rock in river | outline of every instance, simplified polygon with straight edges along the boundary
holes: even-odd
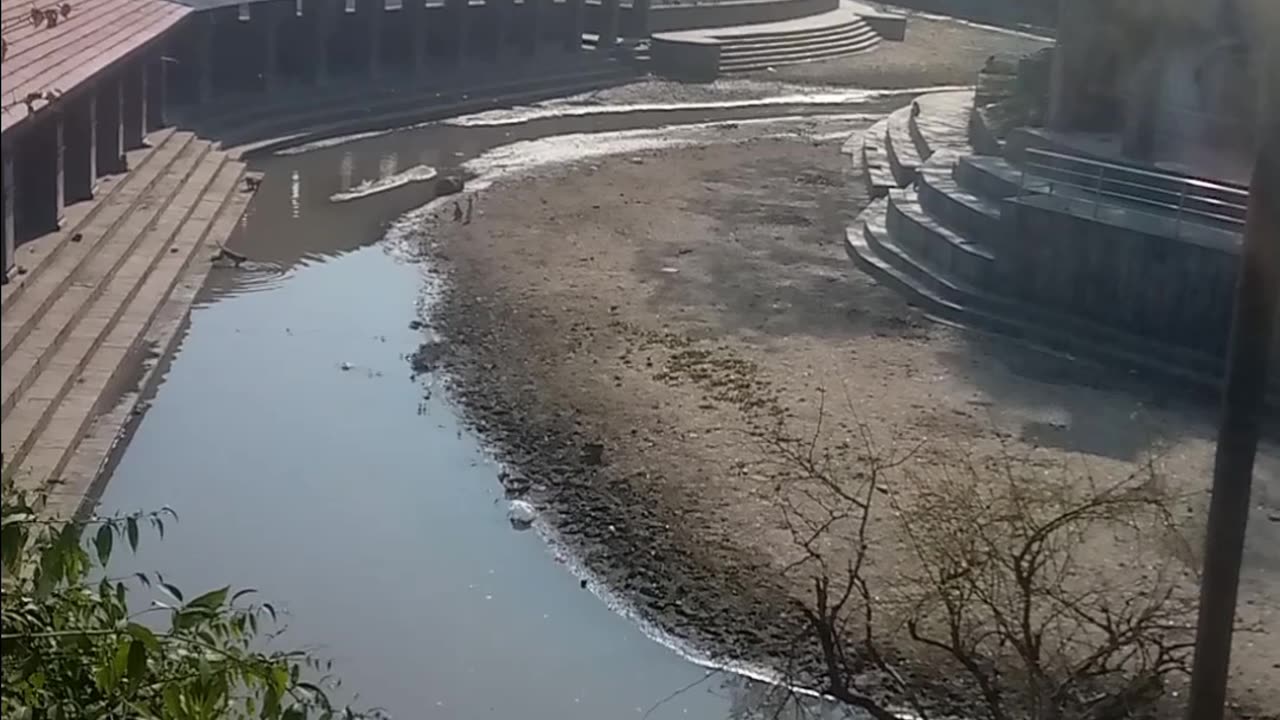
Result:
[[[523,500],[513,500],[509,505],[508,514],[508,518],[513,528],[520,530],[529,528],[533,523],[537,516],[537,511],[532,504]]]

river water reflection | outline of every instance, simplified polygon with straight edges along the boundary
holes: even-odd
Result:
[[[145,542],[139,557],[124,562],[157,571],[191,593],[223,584],[253,588],[288,611],[287,645],[317,647],[363,704],[385,707],[396,718],[528,718],[536,720],[609,720],[615,718],[743,718],[756,716],[761,687],[732,675],[713,675],[648,637],[586,589],[536,533],[512,530],[494,464],[431,377],[411,379],[406,358],[423,339],[411,323],[417,316],[424,269],[383,237],[388,222],[427,201],[432,183],[417,183],[351,202],[330,203],[333,194],[417,165],[446,169],[494,145],[549,132],[536,124],[514,128],[429,127],[262,162],[267,176],[234,245],[254,258],[279,265],[273,272],[214,270],[197,303],[186,338],[104,493],[103,512],[172,506],[182,517],[162,542]],[[596,128],[612,121],[587,117],[574,122]]]

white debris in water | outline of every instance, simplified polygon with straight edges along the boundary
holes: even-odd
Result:
[[[382,136],[398,130],[394,129],[389,129],[356,133],[318,140],[291,147],[284,148],[273,153],[278,156],[286,156],[302,154],[310,151],[322,149],[360,140]]]
[[[537,511],[531,503],[523,500],[514,500],[510,502],[508,510],[508,519],[513,527],[517,529],[527,529],[533,524],[537,517]]]
[[[333,194],[330,198],[331,202],[345,202],[369,196],[404,186],[412,183],[428,181],[436,177],[438,173],[434,168],[424,165],[416,165],[404,171],[386,176],[375,180],[365,180],[349,190]]]
[[[468,183],[468,189],[482,189],[498,179],[551,166],[610,156],[658,149],[720,144],[789,136],[810,139],[816,136],[846,135],[858,127],[882,116],[861,113],[823,115],[794,115],[684,124],[618,131],[591,133],[572,133],[516,142],[494,148],[463,164],[463,168],[475,179]],[[764,129],[735,135],[729,131],[747,127]]]
[[[822,92],[795,92],[788,94],[773,94],[761,97],[693,102],[660,102],[581,104],[581,100],[572,98],[506,109],[498,109],[461,116],[444,121],[444,124],[470,127],[475,126],[484,127],[522,124],[541,119],[662,112],[724,110],[786,106],[806,107],[839,106],[877,101],[891,97],[965,88],[961,87],[944,86],[933,88],[916,88],[893,90],[860,90],[856,89]]]

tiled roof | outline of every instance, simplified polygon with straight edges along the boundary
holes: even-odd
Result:
[[[45,0],[3,0],[0,15],[3,20],[3,37],[6,44],[4,60],[0,65],[0,86],[3,90],[4,109],[0,130],[6,131],[31,114],[21,99],[33,92],[67,92],[170,28],[192,10],[187,6],[167,0],[65,0],[72,10],[52,27],[33,25],[29,18],[33,8],[55,8],[61,4]],[[36,103],[37,113],[42,103]]]

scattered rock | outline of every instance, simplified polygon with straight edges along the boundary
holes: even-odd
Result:
[[[532,481],[527,477],[517,472],[508,470],[503,470],[499,476],[499,480],[508,495],[522,495],[528,492],[532,485]]]
[[[340,369],[344,371],[350,371],[354,366],[349,362],[345,362],[345,361],[340,364]]]
[[[433,372],[439,365],[445,349],[442,343],[432,341],[423,343],[413,354],[409,359],[413,374],[423,374]]]
[[[460,193],[464,189],[465,181],[461,176],[453,175],[441,177],[437,182],[436,187],[436,193],[437,197],[452,195]]]
[[[424,323],[418,319],[410,320],[409,327],[410,330],[420,330],[424,327]]]
[[[514,529],[521,530],[527,529],[533,524],[537,517],[537,512],[533,505],[526,501],[522,500],[512,500],[508,509],[508,519]]]
[[[582,453],[582,459],[585,464],[592,466],[598,466],[603,464],[603,459],[604,445],[600,443],[589,443],[583,446]]]

